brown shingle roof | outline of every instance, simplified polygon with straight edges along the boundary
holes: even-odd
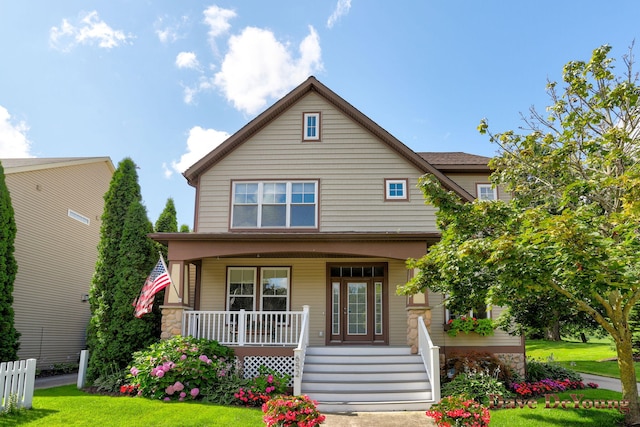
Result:
[[[419,152],[417,154],[439,170],[444,172],[447,171],[490,171],[488,164],[491,159],[488,157],[461,152]]]

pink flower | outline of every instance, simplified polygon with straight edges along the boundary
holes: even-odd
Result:
[[[194,399],[199,393],[199,389],[197,388],[193,388],[190,392],[191,395]]]
[[[180,360],[184,361],[185,360],[187,359],[187,355],[185,354],[183,354],[180,358]]]
[[[171,400],[169,397],[165,397],[164,400],[165,401],[167,402]]]
[[[165,373],[162,369],[158,370],[156,374],[158,378],[162,378],[163,377]]]
[[[179,396],[180,396],[180,400],[182,400],[186,397],[186,393],[185,392],[181,392]]]
[[[133,367],[130,370],[131,375],[135,376],[134,377],[138,375],[139,371],[137,368]]]
[[[175,381],[177,382],[173,385],[173,388],[177,391],[182,391],[184,389],[184,385],[179,381]]]
[[[168,386],[165,390],[166,394],[171,395],[173,395],[175,391],[174,386]]]

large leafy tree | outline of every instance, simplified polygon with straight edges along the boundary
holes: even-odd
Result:
[[[4,168],[0,162],[0,361],[13,361],[18,359],[17,353],[19,348],[19,333],[14,327],[13,293],[14,283],[18,268],[14,255],[14,245],[17,229],[10,194],[5,181]]]
[[[563,69],[563,89],[552,81],[546,86],[552,102],[544,114],[533,109],[525,118],[522,134],[512,131],[492,134],[484,120],[478,129],[500,147],[499,154],[490,162],[493,169],[492,182],[505,187],[514,197],[508,202],[479,202],[464,204],[452,194],[443,190],[434,178],[425,177],[421,183],[427,202],[439,207],[438,220],[443,232],[442,240],[421,259],[409,262],[422,272],[400,290],[410,294],[426,287],[450,293],[453,304],[464,305],[467,297],[508,306],[512,300],[531,294],[549,295],[589,315],[613,338],[616,347],[624,398],[630,401],[629,422],[638,423],[640,419],[629,315],[640,296],[640,90],[633,67],[632,51],[624,58],[622,71],[616,75],[609,45],[594,50],[589,61],[571,61]]]

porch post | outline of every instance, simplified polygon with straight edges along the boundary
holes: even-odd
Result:
[[[411,349],[411,354],[417,354],[419,345],[418,332],[418,318],[422,317],[427,328],[430,329],[432,313],[431,312],[431,308],[428,304],[427,294],[423,293],[419,293],[408,297],[406,311],[407,309],[407,342]]]
[[[165,288],[165,295],[164,304],[160,307],[162,312],[161,331],[161,339],[168,339],[174,336],[182,334],[183,313],[185,309],[188,309],[189,275],[189,269],[187,264],[182,261],[169,261],[168,269],[172,283]]]

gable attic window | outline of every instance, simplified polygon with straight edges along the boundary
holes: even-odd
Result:
[[[385,200],[408,200],[408,179],[385,179]]]
[[[86,225],[90,225],[90,219],[70,209],[68,209],[68,216],[73,219],[78,221]]]
[[[498,199],[497,188],[495,188],[490,184],[476,184],[477,196],[478,200],[485,200],[490,201]]]
[[[320,112],[314,113],[303,113],[303,141],[320,141]]]
[[[234,182],[232,186],[233,191],[232,198],[231,228],[317,228],[317,198],[318,185],[317,181],[297,181],[291,182],[275,181],[273,182]]]

